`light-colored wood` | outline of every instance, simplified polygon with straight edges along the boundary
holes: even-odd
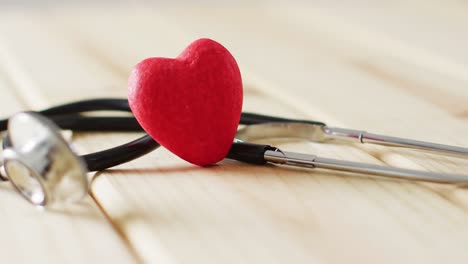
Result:
[[[277,188],[288,188],[293,198],[276,189],[256,196],[264,203],[257,207],[282,208],[286,216],[308,225],[303,226],[291,220],[283,233],[267,223],[281,219],[257,210],[248,211],[252,197],[244,193],[258,193],[257,177],[251,179],[230,177],[231,173],[209,172],[180,173],[178,169],[159,169],[160,173],[175,174],[175,183],[163,176],[152,178],[152,174],[141,170],[144,184],[140,185],[131,179],[131,171],[125,170],[111,176],[98,178],[93,188],[94,193],[105,209],[136,247],[138,252],[147,260],[161,258],[173,262],[193,260],[204,260],[213,250],[220,254],[209,255],[212,261],[274,261],[283,262],[295,256],[299,260],[330,260],[339,262],[344,257],[349,260],[430,261],[434,262],[460,254],[459,243],[454,241],[455,235],[463,240],[465,211],[464,191],[451,198],[452,191],[437,187],[403,182],[376,181],[372,179],[348,179],[335,173],[310,172],[315,181],[304,183],[291,176],[289,171],[281,171],[282,176]],[[316,37],[307,38],[281,27],[281,23],[262,15],[261,10],[234,9],[169,10],[148,12],[140,11],[135,15],[124,13],[115,21],[101,15],[89,17],[79,24],[71,22],[84,37],[109,58],[120,64],[122,70],[144,57],[153,56],[154,49],[174,57],[185,43],[198,36],[208,36],[220,40],[233,50],[243,68],[249,91],[262,91],[278,99],[247,96],[254,103],[245,108],[305,117],[322,117],[339,125],[360,127],[364,124],[374,131],[463,144],[463,138],[457,140],[467,129],[466,125],[446,112],[419,98],[411,96],[390,84],[363,72],[353,64],[349,65],[332,49],[312,45]],[[378,162],[358,150],[329,146],[315,146],[311,149],[295,144],[284,146],[347,159]],[[203,183],[208,173],[229,177],[228,181],[210,185],[216,203],[212,204],[197,191],[193,184]],[[369,148],[380,159],[390,164],[425,168],[400,154],[381,149]],[[152,156],[134,163],[131,168],[139,168],[151,163],[158,167],[176,167],[168,154],[158,151]],[[136,225],[125,216],[141,214],[141,208],[151,208]],[[444,120],[445,128],[437,126],[430,120],[420,118],[427,112],[435,119]],[[111,27],[135,29],[127,36],[117,32],[112,35]],[[172,32],[163,38],[147,36],[148,28],[156,32]],[[135,198],[108,201],[108,192]],[[264,238],[262,227],[277,235],[277,240]],[[245,247],[249,240],[263,245],[251,251]],[[278,112],[277,106],[283,102],[295,106]],[[227,192],[236,194],[235,198],[225,202],[223,196]],[[328,186],[331,193],[315,192],[323,185]],[[285,254],[285,248],[292,243],[295,245],[292,254]],[[338,211],[350,206],[353,211],[330,213],[331,207]],[[298,201],[283,208],[284,199],[292,199]],[[351,192],[347,183],[360,189],[362,193]],[[125,37],[127,45],[113,47],[109,44],[122,42]],[[218,203],[230,205],[230,211],[224,212]],[[379,245],[380,237],[388,237],[388,244]],[[234,230],[231,237],[222,234],[225,229]],[[343,235],[329,243],[330,238],[336,238],[336,229]],[[387,215],[377,213],[382,207],[389,211]],[[131,191],[128,186],[136,183],[137,192]],[[202,240],[205,246],[200,248],[194,241]],[[235,219],[234,224],[224,226],[228,219]],[[351,201],[345,205],[337,206],[342,200]],[[147,250],[148,243],[159,250]],[[330,230],[323,226],[325,222],[333,226]],[[366,230],[358,229],[355,225],[364,225]],[[152,195],[157,195],[164,203],[154,199]],[[315,228],[322,232],[323,237],[314,232]],[[431,247],[432,255],[423,255]],[[432,162],[443,168],[445,163]],[[239,184],[244,187],[240,190],[234,188]],[[426,222],[429,215],[434,222]],[[322,219],[314,214],[325,214]],[[346,185],[335,184],[343,180]],[[349,221],[342,223],[343,216]],[[181,253],[176,256],[172,250]],[[447,246],[448,240],[454,243]]]
[[[107,259],[117,257],[112,262],[119,263],[135,263],[137,259],[128,249],[126,242],[119,237],[113,229],[112,225],[91,198],[87,197],[82,203],[76,205],[47,212],[35,208],[21,198],[8,183],[1,183],[0,188],[0,243],[2,263],[104,263]],[[24,102],[23,95],[15,94],[16,84],[9,81],[9,75],[2,64],[0,68],[0,116],[7,116],[19,110],[30,108]],[[4,58],[0,56],[0,62]]]
[[[0,185],[1,217],[0,233],[1,263],[104,263],[111,259],[113,263],[134,263],[139,259],[129,248],[126,241],[121,238],[112,225],[91,197],[87,197],[83,202],[74,206],[56,209],[47,212],[35,208],[23,200],[7,182]],[[9,26],[12,32],[21,29],[5,22],[0,15],[0,116],[8,116],[21,110],[48,105],[49,100],[61,101],[59,93],[46,95],[42,94],[43,89],[38,89],[40,82],[34,78],[44,77],[43,72],[60,80],[60,75],[53,71],[59,71],[61,66],[48,64],[46,60],[39,60],[35,57],[28,57],[26,52],[38,52],[28,48],[32,42],[40,46],[40,38],[26,39],[35,34],[33,30],[23,27],[21,31],[23,38],[19,40],[5,33],[4,29]],[[56,54],[54,50],[44,47],[44,51],[40,53],[51,61],[64,58]],[[60,92],[59,85],[64,85],[65,81],[56,83],[50,79],[54,89]],[[30,73],[23,70],[33,66],[37,66]]]
[[[0,17],[1,63],[10,84],[26,105],[7,100],[16,109],[26,106],[37,108],[79,98],[102,96],[125,96],[127,75],[132,66],[145,57],[156,56],[174,57],[192,40],[199,37],[210,37],[220,41],[234,53],[241,67],[245,83],[245,110],[265,113],[321,120],[333,125],[367,129],[374,132],[467,146],[466,134],[468,130],[463,103],[468,95],[465,88],[468,80],[463,74],[467,55],[454,56],[464,50],[447,40],[423,46],[432,35],[409,35],[415,28],[379,23],[379,9],[369,18],[361,18],[365,12],[336,4],[311,3],[306,5],[277,6],[270,4],[234,7],[170,7],[110,9],[103,13],[101,9],[88,10],[33,12],[24,21],[18,12]],[[138,259],[150,263],[358,263],[377,262],[381,263],[410,262],[422,263],[461,262],[468,256],[464,246],[468,241],[468,198],[466,189],[452,186],[388,180],[358,175],[316,170],[294,170],[276,167],[257,167],[226,161],[210,168],[198,168],[180,160],[162,148],[143,158],[97,175],[92,184],[92,195],[114,226],[113,242],[99,248],[99,252],[117,252],[111,243],[121,244],[123,256],[135,253]],[[429,170],[439,170],[464,173],[468,165],[466,161],[418,153],[365,146],[322,144],[292,141],[268,142],[290,150],[317,154],[321,156]],[[95,151],[133,139],[139,134],[86,134],[75,137],[76,147],[82,151]],[[418,12],[427,23],[439,12],[440,2],[434,1],[434,6]],[[386,7],[390,14],[409,19],[409,15],[398,13],[407,7],[397,3]],[[448,19],[447,26],[465,19],[461,16]],[[438,52],[437,47],[451,48],[449,52]],[[73,215],[73,221],[83,221],[82,217]],[[65,220],[58,231],[69,226]],[[132,261],[115,255],[115,260]],[[105,240],[106,234],[92,242]],[[30,48],[32,42],[41,52]],[[62,250],[71,250],[64,242]],[[445,12],[456,12],[449,6]],[[73,232],[69,237],[78,239]]]
[[[354,2],[352,7],[333,0],[325,5],[318,4],[302,7],[271,8],[268,13],[274,18],[288,24],[293,28],[302,27],[297,31],[307,36],[312,34],[318,37],[313,41],[326,43],[329,49],[333,49],[355,66],[375,77],[391,83],[394,87],[424,99],[460,118],[466,118],[467,109],[464,103],[468,97],[466,86],[467,81],[468,59],[464,50],[468,39],[465,34],[461,33],[468,23],[465,15],[468,5],[454,2],[448,3],[444,1],[431,1],[423,9],[415,8],[419,3],[404,2],[383,4],[365,0]]]

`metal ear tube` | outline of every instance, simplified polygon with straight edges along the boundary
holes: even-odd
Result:
[[[348,143],[374,144],[392,147],[408,148],[461,158],[468,158],[468,149],[459,147],[401,138],[368,133],[364,131],[329,127],[325,125],[300,123],[296,122],[276,122],[251,125],[239,130],[235,137],[242,141],[247,141],[272,138],[298,138],[316,142],[326,143],[332,141],[340,141]],[[271,150],[266,149],[263,153],[264,163],[269,163],[299,167],[316,168],[349,172],[353,172],[378,176],[412,180],[416,180],[443,183],[468,183],[468,175],[430,172],[377,165],[326,158],[308,154],[289,152],[283,151],[279,149]]]

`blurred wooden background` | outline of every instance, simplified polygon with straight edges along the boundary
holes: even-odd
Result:
[[[374,132],[468,147],[468,3],[463,1],[377,1],[357,0],[353,1],[267,2],[212,3],[132,4],[66,4],[59,6],[0,3],[0,114],[6,116],[24,109],[37,109],[82,98],[126,96],[126,84],[130,69],[143,58],[154,56],[175,57],[190,42],[201,37],[212,37],[231,50],[240,65],[245,83],[245,110],[291,117],[318,119],[331,125],[363,129]],[[373,177],[316,170],[306,171],[272,167],[258,167],[229,162],[210,168],[197,168],[182,161],[162,148],[145,157],[94,176],[91,194],[84,202],[63,211],[40,212],[22,200],[7,183],[0,185],[0,242],[2,263],[325,263],[465,263],[468,256],[468,191],[462,187],[414,182],[385,180]],[[468,161],[407,151],[368,146],[325,145],[296,141],[292,142],[273,142],[285,149],[314,153],[322,156],[433,171],[468,173]],[[136,138],[137,134],[75,134],[74,144],[82,153],[103,149]]]

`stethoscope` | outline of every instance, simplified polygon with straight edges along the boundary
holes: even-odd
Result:
[[[0,120],[0,130],[7,131],[3,143],[3,164],[1,172],[2,179],[10,182],[21,195],[35,206],[42,207],[77,201],[87,195],[89,186],[87,172],[100,171],[136,159],[154,150],[160,146],[157,142],[147,135],[122,145],[94,153],[78,156],[61,134],[61,129],[76,131],[144,131],[133,116],[87,116],[82,113],[93,111],[116,111],[131,112],[126,99],[93,99],[56,106],[39,112],[20,112],[5,120]],[[319,157],[315,155],[283,151],[275,146],[249,143],[251,141],[275,138],[296,138],[316,142],[342,141],[350,143],[373,144],[422,150],[459,157],[468,157],[468,148],[457,147],[427,142],[368,133],[364,131],[331,127],[321,122],[283,118],[243,112],[240,121],[240,127],[230,150],[225,158],[253,164],[263,165],[268,163],[310,168],[318,168],[396,178],[444,183],[468,183],[468,175],[429,172],[391,167]]]

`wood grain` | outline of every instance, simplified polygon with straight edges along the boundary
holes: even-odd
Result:
[[[2,250],[2,263],[102,263],[111,258],[117,257],[112,262],[119,263],[135,263],[137,258],[129,251],[125,243],[114,231],[111,224],[100,210],[93,200],[89,197],[79,204],[46,212],[35,208],[21,198],[6,181],[0,185],[0,217],[2,221],[0,228],[0,246]],[[13,93],[17,87],[15,83],[10,81],[9,74],[3,69],[7,65],[1,64],[0,69],[0,112],[1,116],[7,116],[19,110],[30,108],[22,102],[27,101],[23,95]],[[2,56],[0,54],[0,61],[4,61]],[[0,38],[0,44],[4,40]]]
[[[138,180],[129,180],[133,175],[130,169],[108,177],[99,177],[92,191],[108,213],[136,247],[145,260],[162,259],[171,262],[201,261],[252,262],[265,261],[281,263],[296,256],[298,262],[322,261],[339,262],[344,259],[358,262],[375,260],[390,262],[400,261],[433,262],[448,258],[457,259],[463,252],[454,238],[464,240],[463,221],[466,217],[464,191],[457,188],[455,198],[448,194],[455,192],[438,186],[360,178],[354,179],[328,172],[303,172],[305,177],[313,177],[313,182],[298,180],[296,171],[279,170],[281,180],[275,183],[276,189],[266,183],[254,184],[265,169],[250,168],[241,179],[237,171],[193,172],[181,163],[174,165],[170,155],[158,150],[157,157],[140,160],[132,168],[140,168],[149,163],[160,168],[168,166],[172,169],[159,169],[154,173],[177,174],[175,181],[143,171],[144,185],[136,184],[137,194],[127,188]],[[255,102],[245,108],[301,117],[322,117],[336,124],[360,128],[364,124],[374,131],[450,143],[466,144],[461,136],[467,131],[466,125],[443,109],[437,109],[430,103],[364,71],[334,50],[315,43],[319,36],[302,36],[254,9],[206,9],[153,11],[144,16],[144,11],[137,12],[138,16],[122,13],[119,19],[112,21],[102,16],[90,16],[78,23],[71,22],[86,40],[124,69],[157,50],[173,56],[194,37],[207,36],[220,40],[233,50],[244,70],[248,89],[261,95],[257,97],[248,94],[246,98]],[[389,164],[424,169],[435,162],[437,168],[443,167],[445,163],[416,154],[414,159],[380,148],[367,148],[374,156]],[[289,144],[284,147],[323,155],[379,163],[374,158],[354,148],[323,146],[306,147],[302,144]],[[110,29],[116,25],[120,28],[135,28],[125,40],[126,45],[110,45],[123,41],[121,32],[113,33]],[[107,193],[110,189],[130,198],[118,204],[100,193]],[[149,208],[136,226],[124,216],[141,214],[140,208]],[[222,180],[218,184],[205,180],[211,188],[199,186],[210,172]],[[263,212],[261,208],[275,208],[290,220],[281,224],[281,216]],[[153,32],[164,34],[164,39],[148,36],[144,25],[150,25]],[[202,196],[198,188],[215,193],[211,199]],[[261,193],[262,186],[273,191],[251,197],[248,193]],[[225,193],[234,193],[236,199],[226,201]],[[445,127],[439,127],[434,120],[444,120]],[[230,210],[225,212],[219,204],[229,204]],[[290,105],[289,109],[278,110],[278,105]],[[144,246],[149,244],[158,250],[150,251]],[[236,234],[225,235],[223,230],[232,230]],[[277,240],[269,238],[265,234],[276,234]],[[229,177],[228,185],[223,183],[224,177]],[[253,243],[253,251],[244,247]],[[167,202],[155,201],[154,195]],[[429,247],[432,255],[424,255]],[[382,246],[381,237],[388,238]],[[327,191],[317,192],[326,185]],[[252,203],[258,198],[264,203]],[[430,114],[431,121],[422,117]],[[203,248],[196,241],[203,241]],[[285,187],[288,193],[280,192]],[[256,175],[253,179],[246,175]]]
[[[388,17],[381,18],[382,9],[358,10],[346,5],[313,3],[283,6],[268,4],[232,7],[170,7],[109,9],[104,13],[99,9],[89,10],[33,12],[24,20],[17,12],[0,17],[0,62],[6,81],[4,90],[15,100],[4,100],[11,108],[38,107],[86,97],[125,96],[127,75],[132,66],[145,57],[158,56],[174,57],[192,40],[199,37],[210,37],[220,41],[232,51],[241,66],[246,88],[245,110],[287,116],[322,120],[332,125],[367,129],[374,132],[466,146],[468,126],[464,117],[467,79],[464,73],[466,65],[461,42],[457,44],[449,42],[455,37],[442,29],[453,25],[454,31],[462,32],[463,27],[454,25],[466,20],[454,9],[463,9],[462,4],[451,4],[441,11],[437,7],[446,6],[434,0],[433,5],[416,13],[429,26],[435,16],[446,24],[432,32],[448,39],[427,44],[432,35],[418,32],[427,26],[405,27],[404,21],[410,21],[416,9],[399,3],[385,5]],[[92,184],[92,195],[111,222],[114,232],[90,199],[89,208],[105,226],[97,239],[90,241],[89,248],[80,248],[92,262],[104,256],[124,262],[132,262],[132,251],[142,263],[340,263],[344,262],[419,263],[462,262],[468,256],[464,246],[468,240],[468,196],[465,188],[392,180],[320,170],[297,170],[271,166],[257,167],[227,161],[209,168],[198,168],[185,163],[162,148],[143,158],[96,175]],[[323,144],[293,141],[267,142],[290,150],[349,160],[429,170],[466,172],[468,163],[462,160],[406,151],[367,146]],[[84,134],[74,137],[77,148],[84,152],[99,150],[136,138],[139,134]],[[68,236],[58,251],[73,254],[72,245],[81,235],[96,232],[95,224],[76,233],[68,221],[82,223],[86,218],[72,214],[55,225]],[[21,237],[10,232],[0,243]],[[391,14],[403,20],[400,24],[389,23]],[[34,219],[54,217],[47,213],[34,215]],[[14,210],[18,214],[25,214],[26,206]],[[360,5],[374,7],[367,1],[360,1]],[[440,53],[440,46],[451,50]],[[37,235],[31,241],[38,241],[42,235]],[[446,19],[453,12],[460,15]]]
[[[422,98],[451,113],[455,116],[466,118],[467,109],[464,103],[467,99],[468,94],[465,88],[468,80],[466,74],[468,62],[466,55],[463,51],[468,40],[465,34],[459,34],[468,22],[462,14],[466,11],[468,7],[461,3],[452,2],[432,1],[422,10],[415,8],[415,3],[406,2],[379,4],[366,0],[353,3],[354,7],[333,1],[326,5],[316,4],[305,7],[270,8],[271,16],[297,29],[305,35],[313,34],[321,37],[319,42],[325,42],[329,49],[334,49],[349,60],[358,64],[366,71],[377,77],[393,83],[395,88],[404,90],[405,92]]]

